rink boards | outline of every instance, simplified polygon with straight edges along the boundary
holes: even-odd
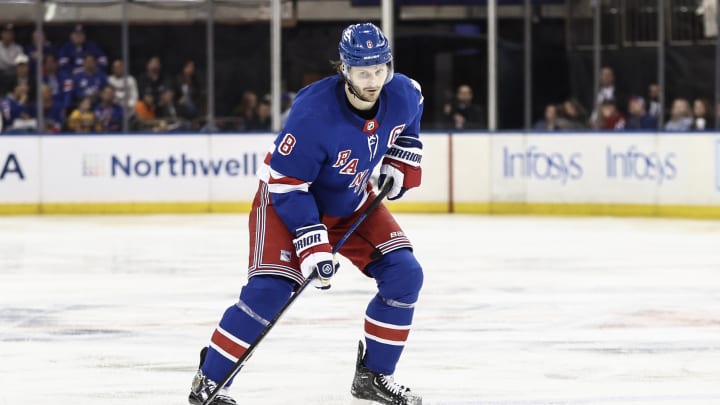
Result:
[[[423,187],[411,191],[401,201],[390,204],[398,212],[520,213],[572,215],[639,215],[720,218],[720,135],[709,133],[644,134],[640,133],[460,133],[424,133]],[[0,214],[71,213],[243,212],[247,212],[257,186],[256,170],[272,143],[273,134],[165,135],[28,136],[0,136]]]

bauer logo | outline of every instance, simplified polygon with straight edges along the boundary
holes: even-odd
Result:
[[[626,150],[618,150],[608,146],[606,148],[606,165],[607,177],[611,179],[620,179],[646,181],[656,182],[657,184],[661,184],[665,181],[674,180],[677,176],[677,169],[675,161],[676,157],[675,153],[671,153],[659,154],[654,152],[646,153],[639,150],[636,145],[632,145]]]
[[[169,155],[162,157],[154,157],[138,156],[129,154],[105,156],[93,155],[83,155],[83,175],[92,177],[107,176],[115,178],[153,178],[164,177],[177,178],[200,177],[214,177],[227,176],[231,177],[246,176],[255,176],[259,160],[257,153],[246,153],[237,158],[223,159],[225,158],[210,159],[198,158],[182,153]]]
[[[573,181],[582,178],[583,174],[583,168],[580,162],[582,155],[577,152],[571,153],[547,152],[540,150],[535,146],[529,146],[526,151],[518,152],[513,152],[507,147],[503,147],[503,177],[508,178],[522,178],[557,181],[564,185],[569,181]]]
[[[0,154],[0,181],[5,181],[10,179],[25,180],[25,175],[20,161],[14,153],[10,153],[6,155]]]

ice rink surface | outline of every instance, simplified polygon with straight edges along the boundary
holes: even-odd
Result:
[[[497,217],[452,215],[398,215],[425,270],[425,283],[410,337],[396,374],[396,379],[424,395],[424,404],[689,404],[720,404],[720,221],[608,218]],[[70,404],[75,405],[184,404],[199,353],[226,307],[233,304],[246,277],[248,242],[246,215],[183,215],[179,216],[90,216],[0,217],[0,404]],[[349,391],[365,305],[375,293],[374,284],[345,261],[329,292],[308,289],[265,340],[230,389],[240,404],[353,404]]]

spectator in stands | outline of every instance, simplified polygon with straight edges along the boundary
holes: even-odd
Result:
[[[167,124],[167,131],[184,130],[190,130],[190,123],[187,119],[183,118],[183,114],[181,112],[183,108],[176,103],[174,91],[170,88],[167,88],[161,95],[161,97],[157,107],[156,116]]]
[[[35,100],[36,91],[35,82],[36,82],[35,77],[30,75],[29,66],[29,58],[24,54],[19,54],[15,60],[16,67],[15,74],[11,80],[8,83],[9,88],[14,92],[14,91],[18,85],[24,85],[28,87],[29,97],[29,101],[31,102]]]
[[[558,128],[562,130],[571,130],[586,129],[588,120],[587,115],[587,111],[576,99],[572,98],[564,101],[558,111],[559,116],[557,120]]]
[[[4,24],[0,33],[0,79],[6,80],[12,77],[15,73],[15,60],[19,54],[23,54],[22,48],[15,42],[14,29],[13,24]]]
[[[648,86],[648,95],[647,99],[648,113],[654,117],[659,120],[659,118],[662,112],[659,99],[660,97],[660,88],[657,83],[653,83]]]
[[[70,131],[77,133],[86,133],[93,132],[95,124],[95,116],[91,108],[92,100],[90,96],[86,96],[80,100],[76,109],[72,111],[68,119],[68,127]]]
[[[83,26],[78,24],[73,29],[70,35],[70,41],[64,44],[58,51],[60,70],[69,75],[74,75],[83,71],[86,58],[89,55],[94,57],[99,70],[103,72],[107,71],[107,58],[104,52],[93,42],[87,40]]]
[[[692,112],[688,101],[683,98],[678,98],[674,100],[672,107],[670,120],[665,124],[665,129],[669,131],[689,131],[692,127],[693,121]]]
[[[255,117],[248,123],[247,130],[258,131],[266,131],[270,130],[272,125],[271,110],[271,99],[269,95],[261,100],[258,104],[256,110]]]
[[[38,64],[39,52],[41,46],[43,53],[43,58],[48,55],[52,55],[56,57],[56,50],[46,38],[44,32],[36,29],[33,33],[33,41],[31,45],[25,47],[24,53],[30,58],[30,70],[33,74]]]
[[[599,90],[595,100],[595,106],[590,118],[595,128],[602,128],[605,124],[603,121],[604,119],[599,112],[600,107],[607,101],[613,101],[615,108],[619,110],[617,104],[618,100],[626,100],[625,96],[621,94],[619,90],[616,87],[614,70],[610,67],[606,66],[600,70],[599,86]]]
[[[73,85],[72,78],[63,74],[58,71],[58,66],[56,56],[51,53],[44,55],[43,84],[48,86],[51,92],[53,100],[53,104],[57,105],[65,111],[72,99],[72,93]],[[63,111],[64,117],[66,115]]]
[[[167,126],[164,120],[157,119],[155,103],[152,89],[148,88],[143,90],[142,97],[135,106],[134,123],[134,127],[136,130],[157,132],[166,130]]]
[[[618,109],[615,100],[611,99],[606,99],[601,103],[599,110],[599,116],[597,129],[606,130],[623,130],[626,125],[626,120],[622,113]]]
[[[482,129],[486,127],[483,110],[479,105],[473,103],[473,92],[470,86],[466,84],[461,84],[456,91],[455,98],[451,101],[444,104],[443,111],[443,122],[446,126],[457,130],[476,129]]]
[[[691,129],[699,131],[703,131],[711,129],[714,125],[711,107],[710,103],[707,99],[701,98],[696,98],[693,103],[693,123]]]
[[[11,126],[11,118],[13,113],[12,102],[12,96],[6,96],[0,93],[0,123],[2,123],[2,129],[0,132],[8,131]]]
[[[162,74],[162,67],[160,59],[158,56],[153,56],[147,61],[146,70],[138,79],[138,88],[144,91],[151,91],[154,103],[156,103],[160,100],[160,96],[166,89],[170,87]],[[152,106],[157,108],[157,103]]]
[[[533,129],[540,131],[554,131],[559,129],[557,121],[558,119],[558,107],[554,104],[548,104],[545,109],[544,114],[544,118],[536,122]]]
[[[24,132],[36,129],[37,122],[35,120],[33,105],[29,101],[29,87],[25,84],[17,84],[12,94],[6,97],[0,101],[0,109],[2,110],[5,132]]]
[[[127,107],[131,113],[138,101],[138,90],[137,83],[134,77],[128,74],[127,77],[127,88],[125,85],[125,78],[122,76],[126,73],[125,70],[123,60],[116,60],[112,63],[111,74],[108,78],[108,83],[114,88],[115,103],[121,106],[125,103],[125,98],[127,94]]]
[[[234,108],[231,114],[240,118],[236,129],[240,131],[248,130],[250,124],[255,118],[258,101],[257,96],[253,91],[247,90],[242,93],[240,104]]]
[[[601,69],[600,74],[600,86],[596,101],[598,105],[599,105],[608,100],[618,100],[618,95],[617,90],[615,86],[615,79],[614,70],[610,67],[606,66]]]
[[[141,120],[152,120],[156,119],[155,106],[152,89],[147,88],[143,90],[142,97],[138,101],[134,107],[136,117]]]
[[[94,56],[90,54],[85,56],[83,70],[74,75],[73,80],[73,86],[74,100],[79,100],[86,97],[90,97],[92,104],[96,103],[99,99],[101,89],[102,89],[108,85],[107,76],[101,71],[97,67],[96,61]]]
[[[122,129],[123,113],[122,107],[115,102],[114,88],[110,85],[107,85],[101,90],[100,101],[93,111],[95,118],[95,130],[98,132],[117,132]]]
[[[202,114],[204,109],[205,90],[202,78],[197,73],[194,61],[189,60],[184,63],[182,70],[176,79],[174,86],[174,93],[177,97],[178,112],[181,118],[190,121]]]
[[[645,101],[642,97],[634,96],[628,100],[628,114],[629,116],[627,124],[627,129],[634,130],[658,130],[658,118],[649,114],[646,108]]]
[[[59,104],[53,96],[51,87],[44,83],[41,88],[42,96],[42,103],[44,111],[43,121],[44,119],[44,131],[50,133],[57,133],[61,131],[63,127],[65,119],[65,113],[64,106]]]

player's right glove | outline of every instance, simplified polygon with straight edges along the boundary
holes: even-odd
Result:
[[[329,240],[326,226],[322,224],[318,224],[299,228],[295,231],[296,237],[293,241],[298,258],[299,258],[301,270],[305,278],[310,277],[317,269],[317,275],[311,284],[317,288],[322,289],[330,289],[330,280],[337,270]]]

